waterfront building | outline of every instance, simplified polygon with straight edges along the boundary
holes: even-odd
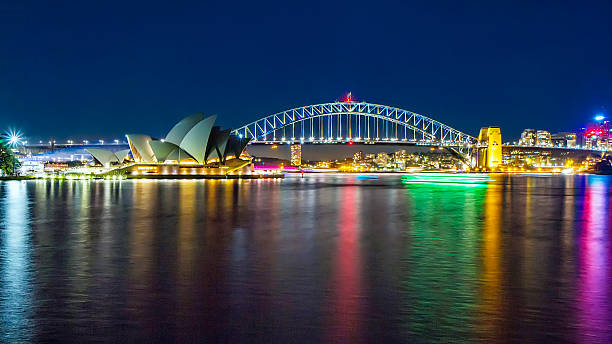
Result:
[[[361,151],[357,151],[353,156],[353,161],[356,162],[361,162],[363,159],[363,152]]]
[[[525,146],[532,146],[536,145],[537,139],[537,133],[535,129],[524,129],[521,135],[521,138],[519,144]]]
[[[386,153],[378,153],[377,155],[376,153],[376,158],[374,159],[374,163],[380,167],[387,167],[388,163],[389,165],[390,158],[388,154]]]
[[[538,146],[542,146],[546,147],[551,146],[551,135],[549,131],[543,130],[537,130],[536,139],[537,137],[536,145]]]
[[[301,166],[302,164],[302,155],[301,148],[302,150],[301,144],[294,144],[290,146],[290,155],[291,165],[296,166]]]
[[[407,151],[405,150],[399,150],[394,153],[394,162],[404,161],[407,157]]]
[[[577,137],[575,133],[565,132],[561,132],[559,133],[551,134],[551,145],[554,147],[563,147],[572,148],[576,147],[576,141]]]
[[[120,168],[124,174],[138,175],[211,175],[218,176],[242,172],[250,162],[250,159],[240,159],[249,140],[231,134],[231,129],[223,130],[214,124],[216,116],[206,117],[201,113],[186,117],[177,123],[163,139],[155,139],[148,135],[140,134],[126,134],[129,149],[112,151],[95,147],[88,147],[84,149],[93,157],[96,162],[106,168],[111,167]],[[136,164],[122,164],[126,161],[131,161]]]
[[[135,163],[185,163],[199,165],[204,165],[214,163],[223,163],[228,159],[239,158],[249,140],[230,135],[230,129],[223,130],[214,125],[217,115],[204,118],[204,114],[200,113],[187,117],[177,123],[168,133],[164,139],[153,139],[150,135],[138,134],[126,134],[129,150],[122,150],[114,152],[98,148],[85,148],[97,162],[104,166],[109,166],[113,164],[121,164],[130,154]]]

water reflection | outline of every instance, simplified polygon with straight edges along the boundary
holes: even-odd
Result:
[[[579,263],[579,278],[578,306],[579,310],[578,323],[579,330],[578,341],[585,343],[610,343],[612,339],[612,329],[610,299],[610,289],[612,285],[610,275],[610,260],[609,221],[610,207],[608,178],[598,176],[591,176],[587,182],[584,198],[584,205],[585,209],[582,218],[582,225],[578,239],[580,252],[578,257]]]
[[[362,295],[361,290],[361,269],[359,239],[361,225],[360,221],[361,207],[358,186],[349,186],[342,189],[340,199],[341,203],[338,226],[337,252],[334,258],[332,284],[333,295],[331,303],[330,332],[330,342],[356,343],[364,340],[360,331],[362,329],[360,304]]]
[[[432,187],[426,186],[412,186],[406,189],[411,201],[411,217],[409,221],[410,245],[404,258],[405,266],[403,285],[405,297],[406,328],[408,337],[416,341],[454,342],[459,338],[469,339],[472,335],[472,325],[478,298],[478,272],[480,224],[479,219],[481,215],[486,188],[463,186],[443,186],[437,185]]]
[[[30,203],[27,197],[26,183],[13,181],[0,184],[0,203],[1,207],[0,218],[0,336],[0,342],[6,343],[29,342],[33,337],[35,329],[33,317],[34,289],[32,274],[31,240],[29,212]]]
[[[501,264],[502,254],[501,249],[502,241],[503,197],[502,186],[498,185],[490,185],[486,191],[484,203],[484,217],[482,229],[482,244],[481,291],[479,304],[480,308],[479,321],[479,337],[482,339],[487,338],[492,341],[500,341],[503,339],[501,318],[502,320],[501,311],[503,305],[502,292],[502,275]]]

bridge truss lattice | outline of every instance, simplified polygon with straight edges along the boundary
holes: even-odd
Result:
[[[453,147],[465,147],[475,144],[477,139],[447,125],[428,117],[410,111],[383,105],[373,104],[365,102],[336,102],[305,106],[288,110],[267,116],[244,126],[233,131],[236,135],[250,139],[255,143],[339,143],[348,141],[370,143],[411,143],[419,145],[429,145]]]

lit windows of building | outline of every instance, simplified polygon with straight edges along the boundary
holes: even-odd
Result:
[[[378,153],[376,156],[375,160],[374,158],[374,163],[380,167],[385,167],[388,165],[390,158],[388,154],[386,153]]]
[[[520,145],[527,146],[535,146],[537,141],[537,133],[535,129],[526,129],[521,133]]]
[[[539,146],[551,146],[551,136],[550,132],[543,130],[538,130],[537,133],[537,140],[536,145]]]
[[[357,151],[353,156],[353,161],[356,162],[361,162],[363,159],[363,152],[361,151]]]
[[[290,146],[290,156],[291,164],[294,166],[301,166],[302,162],[302,158],[301,145],[299,144],[294,144]]]
[[[551,145],[554,147],[563,147],[572,148],[576,147],[576,138],[577,138],[575,133],[565,132],[559,132],[561,133],[556,133],[551,135]]]

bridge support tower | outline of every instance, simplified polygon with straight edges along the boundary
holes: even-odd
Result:
[[[479,170],[492,171],[499,167],[502,162],[502,146],[501,131],[499,127],[483,127],[480,131],[478,139],[476,158],[477,160],[476,165]]]

